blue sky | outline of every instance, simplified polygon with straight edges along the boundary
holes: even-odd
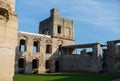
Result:
[[[97,42],[106,43],[106,41],[111,40],[116,40],[120,39],[120,0],[72,0],[74,1],[66,0],[16,0],[16,11],[18,15],[19,26],[19,30],[22,31],[38,33],[39,22],[49,17],[50,13],[50,9],[54,8],[58,8],[60,11],[60,16],[66,18],[73,20],[74,20],[75,36],[76,45],[77,44],[86,43]]]

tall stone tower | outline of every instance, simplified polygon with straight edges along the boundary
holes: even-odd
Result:
[[[56,38],[65,43],[64,44],[63,46],[66,45],[70,45],[74,44],[74,22],[71,20],[65,18],[61,18],[59,15],[59,10],[54,8],[52,9],[51,9],[50,13],[50,17],[40,22],[39,33],[49,35],[53,37],[51,38]]]
[[[51,68],[51,72],[55,72],[60,70],[56,67],[58,67],[58,61],[59,55],[62,55],[63,53],[63,51],[61,49],[62,46],[73,45],[74,45],[74,22],[71,20],[64,18],[60,17],[59,12],[59,10],[54,8],[50,10],[50,17],[40,22],[39,33],[42,34],[50,35],[52,38],[52,42],[49,43],[49,45],[51,45],[52,52],[51,57],[48,58],[51,58],[47,60],[49,60],[52,59],[51,66],[52,64]],[[73,50],[71,50],[71,53],[73,53]],[[48,59],[47,53],[46,56]]]
[[[17,39],[18,35],[16,34],[18,34],[17,30],[18,32],[18,27],[17,14],[15,12],[15,0],[0,0],[0,81],[13,81],[14,69],[15,55],[15,51],[17,44]]]

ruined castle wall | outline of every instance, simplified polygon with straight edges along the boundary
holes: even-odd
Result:
[[[60,51],[60,46],[73,45],[74,45],[74,26],[73,21],[68,19],[62,18],[59,16],[59,10],[57,9],[52,9],[51,12],[50,17],[40,22],[39,31],[39,33],[43,34],[47,34],[51,36],[52,38],[52,44],[51,42],[52,46],[52,53],[50,54],[46,54],[46,59],[51,61],[51,65],[50,69],[51,67],[51,72],[55,72],[55,62],[59,59],[61,54],[63,53],[61,52]]]
[[[74,55],[64,55],[62,56],[60,62],[61,60],[61,72],[97,72],[101,71],[100,65],[99,68],[96,68],[99,66],[96,65],[96,61],[94,60],[92,56],[88,56]]]
[[[102,66],[107,69],[106,72],[115,73],[119,73],[120,71],[120,48],[119,50],[120,45],[116,45],[119,43],[120,43],[120,41],[119,40],[116,40],[112,41],[108,41],[107,44],[107,52],[105,54],[105,59],[104,64],[105,62],[106,66]]]
[[[11,5],[11,3],[6,1],[0,0],[0,81],[13,81],[14,71],[15,54],[15,52],[17,44],[17,38],[18,38],[17,34],[18,28],[17,15],[16,13],[8,9],[10,7],[5,6],[8,5],[6,4]]]
[[[100,53],[100,45],[97,45],[93,47],[93,53],[94,54],[90,55],[85,52],[83,52],[79,55],[74,55],[76,54],[72,55],[70,54],[64,55],[66,54],[62,55],[61,56],[60,60],[61,64],[60,62],[61,69],[60,67],[61,72],[100,72],[102,69],[101,64],[102,66],[102,63],[101,58],[102,60]]]
[[[21,58],[25,59],[25,64],[24,73],[32,73],[33,69],[32,68],[32,63],[33,59],[37,59],[39,60],[39,64],[38,73],[44,73],[46,72],[45,65],[46,60],[50,60],[51,62],[51,68],[50,66],[51,72],[55,72],[55,61],[59,59],[57,58],[60,58],[61,53],[59,53],[59,45],[63,45],[62,46],[74,44],[74,41],[73,41],[62,39],[47,37],[43,35],[44,36],[38,36],[41,34],[34,35],[25,33],[21,33],[21,31],[18,36],[19,38],[18,37],[18,42],[16,57],[16,71],[14,72],[19,73],[20,69],[19,67],[18,69],[18,62],[19,58]],[[35,40],[39,40],[40,44],[40,52],[36,53],[33,52],[33,43]],[[26,51],[23,52],[19,51],[20,41],[22,39],[26,40]],[[46,53],[46,45],[48,44],[52,45],[52,52],[50,53]]]
[[[25,59],[26,60],[25,65],[25,69],[24,67],[25,71],[24,73],[32,73],[33,69],[32,68],[32,62],[35,58],[36,59],[39,61],[38,69],[38,73],[45,73],[45,67],[46,53],[46,44],[48,43],[46,43],[48,40],[51,41],[51,37],[50,36],[46,36],[42,35],[44,36],[39,36],[39,33],[38,35],[34,35],[23,33],[19,33],[18,37],[19,37],[18,41],[18,45],[16,57],[16,73],[19,73],[19,69],[21,68],[18,68],[18,59],[21,58]],[[19,51],[20,40],[22,39],[26,40],[26,51],[23,52]],[[39,43],[39,50],[41,51],[34,53],[33,50],[33,43],[34,41],[38,41]]]

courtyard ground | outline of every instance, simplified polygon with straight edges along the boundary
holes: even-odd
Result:
[[[120,78],[120,74],[101,74],[87,73],[72,73],[74,74],[70,73],[63,73],[65,74],[62,73],[60,74],[42,74],[36,75],[38,74],[25,75],[27,74],[23,75],[15,75],[14,77],[14,81],[109,81]]]

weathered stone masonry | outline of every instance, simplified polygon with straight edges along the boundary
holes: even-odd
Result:
[[[59,10],[57,9],[52,9],[50,15],[50,17],[40,22],[39,30],[39,34],[30,33],[26,32],[19,32],[18,35],[18,47],[17,45],[15,68],[16,68],[15,72],[18,73],[37,73],[56,72],[101,72],[120,73],[120,60],[119,56],[120,52],[120,48],[119,50],[120,45],[115,46],[117,45],[115,44],[119,42],[119,40],[116,42],[108,42],[108,44],[107,45],[103,45],[99,43],[92,43],[86,44],[74,45],[74,25],[73,21],[68,19],[62,18],[59,15]],[[76,49],[80,49],[79,54],[76,54]],[[102,49],[105,47],[107,49]],[[93,50],[88,50],[91,49]],[[102,53],[103,50],[103,55]],[[117,50],[117,55],[116,53]]]
[[[15,52],[17,44],[18,32],[17,33],[18,29],[17,15],[14,10],[15,6],[15,0],[0,0],[0,81],[13,81],[14,69],[15,56]]]
[[[111,41],[108,41],[107,44],[107,49],[104,49],[103,60],[103,66],[102,64],[103,71],[111,73],[120,73],[120,40],[115,40]]]
[[[19,31],[18,33],[18,29],[17,15],[15,12],[15,0],[0,0],[0,81],[13,81],[14,69],[15,68],[15,73],[37,73],[58,72],[100,72],[107,73],[105,72],[114,73],[120,73],[120,40],[116,40],[110,41],[107,42],[107,45],[103,45],[99,43],[92,43],[86,44],[74,45],[74,25],[73,21],[65,18],[61,18],[59,15],[59,10],[57,9],[52,9],[50,15],[50,17],[40,22],[39,33],[39,34],[32,33]],[[76,49],[79,49],[79,54],[76,54]],[[15,63],[15,67],[14,66]]]
[[[57,9],[52,9],[51,12],[50,17],[40,22],[39,33],[41,34],[36,34],[24,32],[19,32],[18,39],[19,37],[18,44],[17,48],[18,47],[16,55],[16,73],[37,73],[56,72],[79,72],[87,71],[92,72],[98,72],[103,69],[101,69],[101,59],[100,54],[101,44],[97,43],[82,45],[78,45],[78,48],[84,49],[84,53],[83,51],[81,55],[76,55],[75,53],[75,49],[77,45],[74,45],[74,25],[72,20],[64,19],[66,18],[61,18],[59,15],[59,10]],[[90,52],[93,55],[89,55],[88,52],[85,51],[85,48],[91,48],[94,50]],[[39,42],[35,45],[34,44],[35,40],[37,42]],[[36,49],[40,51],[36,51],[36,53],[34,53],[35,50]],[[36,65],[36,67],[33,67],[33,65]],[[35,48],[33,47],[36,46]],[[24,47],[24,51],[23,49]],[[21,67],[22,66],[24,67]]]
[[[18,43],[16,55],[16,73],[38,73],[55,72],[56,70],[55,63],[58,62],[58,59],[56,58],[60,57],[61,53],[59,50],[60,50],[61,46],[70,45],[74,45],[74,33],[73,29],[74,29],[73,25],[73,21],[59,17],[59,15],[55,15],[59,13],[59,10],[55,9],[52,9],[51,12],[51,14],[49,18],[44,20],[41,22],[40,23],[40,28],[39,32],[42,34],[36,34],[24,32],[19,32],[18,37]],[[34,51],[35,51],[34,46],[34,42],[37,41],[38,43],[38,44],[35,48],[39,50],[35,54]],[[37,60],[37,63],[36,63],[38,67],[34,68],[33,67],[34,64],[32,64],[33,62],[33,60]],[[20,61],[22,62],[20,64],[19,60]],[[67,32],[65,31],[66,29],[67,31]],[[23,61],[21,61],[22,58]],[[24,67],[21,67],[22,66]]]

